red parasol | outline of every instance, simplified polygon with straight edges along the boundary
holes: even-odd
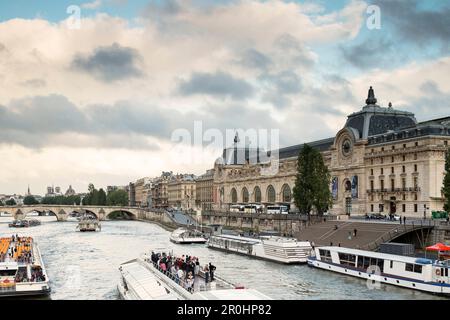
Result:
[[[432,246],[426,247],[426,250],[429,251],[450,251],[450,246],[444,245],[446,244],[438,243]]]

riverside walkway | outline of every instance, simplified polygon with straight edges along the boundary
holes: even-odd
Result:
[[[314,242],[314,246],[329,245],[339,245],[346,247],[377,251],[381,243],[387,242],[391,242],[397,238],[412,232],[420,232],[419,236],[422,237],[421,241],[425,242],[431,231],[435,226],[435,222],[428,220],[417,220],[409,221],[405,224],[402,224],[398,221],[369,221],[353,219],[344,221],[332,220],[312,225],[293,235],[300,240]],[[353,233],[356,228],[357,232],[356,238]]]

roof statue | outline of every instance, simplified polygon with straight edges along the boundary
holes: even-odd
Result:
[[[377,103],[377,99],[375,97],[374,91],[371,85],[368,92],[368,98],[366,100],[366,104],[369,105],[375,105]]]

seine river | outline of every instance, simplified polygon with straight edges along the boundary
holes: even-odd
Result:
[[[202,265],[211,261],[217,268],[217,274],[234,283],[256,289],[275,299],[385,299],[389,300],[400,299],[439,299],[439,297],[406,289],[383,285],[378,289],[369,289],[363,280],[314,269],[301,265],[287,266],[208,249],[203,245],[191,245],[185,246],[173,244],[169,240],[169,232],[154,224],[136,221],[102,221],[102,232],[84,233],[76,232],[76,221],[68,222],[57,222],[55,217],[39,217],[43,225],[26,229],[12,229],[7,227],[12,218],[0,217],[0,236],[9,236],[17,231],[19,235],[30,235],[38,242],[51,282],[51,299],[119,299],[116,287],[119,280],[118,265],[151,250],[171,250],[178,255],[187,254],[198,256]]]

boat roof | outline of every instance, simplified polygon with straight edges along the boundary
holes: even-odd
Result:
[[[201,291],[193,294],[192,297],[195,300],[272,300],[271,298],[254,289],[229,289],[225,290]]]
[[[142,265],[136,260],[121,265],[122,269],[122,274],[126,281],[128,286],[132,288],[138,295],[142,300],[177,300],[179,297],[172,292],[168,293],[165,288],[165,287],[159,284],[155,276],[146,268]]]
[[[260,239],[244,237],[240,236],[226,234],[222,234],[220,235],[215,235],[210,237],[213,238],[221,238],[238,241],[242,243],[246,243],[255,244],[262,243],[262,241]]]
[[[405,256],[376,252],[350,248],[333,246],[325,246],[321,247],[317,248],[327,250],[362,256],[365,256],[377,258],[402,262],[416,264],[420,264],[424,265],[433,263],[433,260],[429,259],[414,257]]]

